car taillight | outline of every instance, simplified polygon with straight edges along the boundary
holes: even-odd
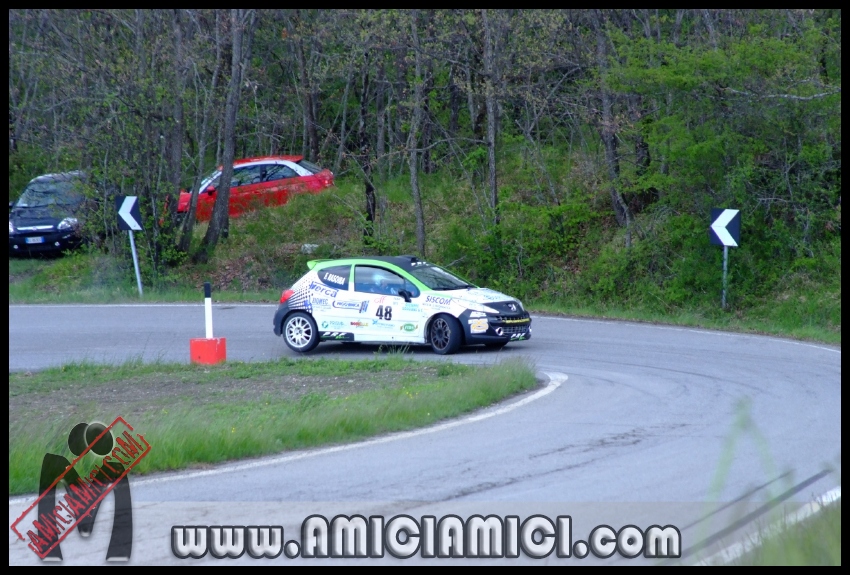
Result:
[[[282,293],[280,300],[280,303],[284,303],[294,294],[294,290],[288,289]]]

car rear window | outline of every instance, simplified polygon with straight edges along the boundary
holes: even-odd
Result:
[[[347,290],[349,282],[350,268],[349,264],[342,266],[336,266],[324,268],[316,272],[321,282],[336,289]]]
[[[311,173],[316,174],[324,170],[315,164],[306,160],[302,160],[297,162],[298,165],[310,171]]]

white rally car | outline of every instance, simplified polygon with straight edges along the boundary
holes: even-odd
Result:
[[[309,261],[310,271],[283,293],[273,321],[275,335],[281,335],[291,349],[298,352],[310,351],[323,341],[417,344],[429,344],[436,354],[452,354],[462,346],[479,344],[499,348],[510,342],[531,339],[531,318],[518,300],[496,291],[471,285],[440,267],[411,256],[398,256]]]

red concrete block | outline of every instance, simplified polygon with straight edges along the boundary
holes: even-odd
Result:
[[[216,364],[226,361],[226,338],[195,338],[190,340],[190,359],[192,363],[205,364]]]

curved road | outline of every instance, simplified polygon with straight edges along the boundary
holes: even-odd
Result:
[[[286,540],[297,538],[301,520],[314,513],[370,516],[472,514],[572,516],[572,541],[586,538],[595,525],[605,523],[614,528],[673,524],[680,528],[685,561],[691,562],[725,547],[769,520],[778,508],[786,512],[839,485],[841,448],[841,349],[774,338],[651,325],[534,316],[532,340],[511,345],[497,352],[469,347],[449,359],[467,363],[495,363],[505,358],[526,357],[549,382],[549,387],[521,405],[437,428],[334,449],[308,451],[198,472],[132,480],[137,537],[131,563],[174,562],[169,543],[170,525],[284,525]],[[32,370],[76,360],[116,362],[130,359],[188,361],[188,338],[204,336],[202,305],[67,306],[10,306],[10,370]],[[228,360],[266,360],[294,355],[271,331],[275,305],[215,305],[215,335],[227,338]],[[83,542],[75,533],[63,545],[67,563],[102,562],[106,543]],[[322,344],[313,357],[371,357],[377,347]],[[10,535],[10,562],[35,563],[35,555]],[[10,522],[33,500],[10,499]],[[423,347],[412,352],[415,358],[438,358]],[[105,537],[109,529],[98,527],[92,538]],[[628,561],[617,557],[590,561]],[[544,561],[563,562],[553,554]]]

